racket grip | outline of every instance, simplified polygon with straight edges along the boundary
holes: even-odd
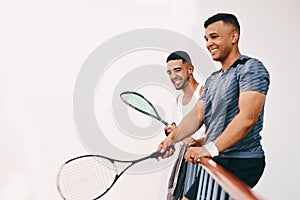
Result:
[[[167,126],[176,126],[176,124],[177,123],[173,122],[172,123]],[[167,137],[170,133],[165,130],[165,134]]]
[[[165,135],[168,136],[169,134],[165,129]]]
[[[175,147],[172,145],[173,146],[168,146],[164,152],[160,152],[158,151],[153,153],[150,157],[157,158],[162,156],[168,151],[172,149],[174,150],[172,151],[175,151]]]

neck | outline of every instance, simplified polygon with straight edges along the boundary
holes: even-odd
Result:
[[[190,80],[185,88],[182,89],[183,92],[185,97],[188,97],[193,96],[194,92],[199,84],[192,76],[190,79]]]
[[[238,49],[235,51],[234,51],[230,54],[222,61],[221,62],[223,71],[224,71],[228,70],[233,63],[241,56],[241,54]]]

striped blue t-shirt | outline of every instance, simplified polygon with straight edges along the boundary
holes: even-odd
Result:
[[[212,74],[206,81],[204,91],[200,98],[200,99],[204,101],[204,122],[206,129],[206,143],[213,141],[221,134],[232,120],[239,112],[238,104],[240,92],[247,91],[256,91],[265,94],[268,92],[270,80],[269,73],[263,64],[257,59],[241,55],[237,61],[226,71],[220,70]],[[249,133],[239,142],[231,147],[220,153],[219,157],[246,158],[258,158],[263,156],[264,152],[261,143],[261,137],[260,132],[263,127],[264,105],[259,116],[258,120]]]

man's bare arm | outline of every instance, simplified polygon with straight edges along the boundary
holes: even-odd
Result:
[[[184,117],[176,129],[174,129],[173,137],[175,143],[193,134],[194,133],[202,126],[203,122],[204,104],[203,100],[198,100],[197,102],[191,111],[185,116]]]
[[[228,148],[232,146],[244,138],[249,132],[257,121],[261,110],[263,106],[265,101],[266,95],[258,92],[252,91],[246,91],[240,93],[239,102],[239,112],[229,124],[223,132],[214,142],[219,152],[221,152]]]
[[[172,145],[191,135],[197,130],[198,130],[203,123],[203,118],[204,104],[203,100],[198,100],[193,109],[186,115],[178,126],[169,134],[167,138],[160,143],[157,149],[159,151],[164,152],[167,148],[167,147]],[[173,151],[169,151],[171,152],[167,152],[163,158],[167,157],[173,154]]]

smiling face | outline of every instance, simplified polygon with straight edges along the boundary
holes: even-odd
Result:
[[[221,20],[213,23],[207,26],[205,30],[205,35],[204,37],[206,41],[206,46],[210,53],[212,57],[212,59],[216,61],[225,62],[227,58],[229,58],[231,53],[235,51],[232,51],[237,49],[237,45],[239,34],[237,30],[235,29],[233,25],[226,23],[226,24],[222,21]]]
[[[167,72],[171,81],[177,90],[180,90],[185,88],[188,84],[188,83],[190,76],[193,72],[193,66],[188,62],[182,63],[184,62],[180,59],[176,60],[171,60],[167,62]]]

